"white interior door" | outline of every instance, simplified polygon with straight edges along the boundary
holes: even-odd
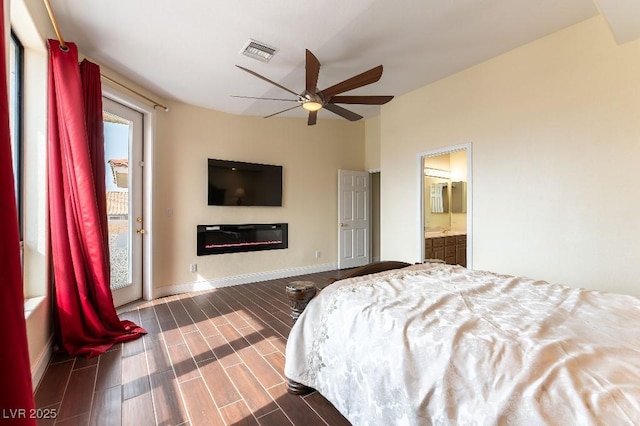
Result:
[[[370,201],[369,173],[356,171],[338,170],[338,269],[350,268],[364,265],[370,262]]]
[[[143,115],[139,112],[111,100],[103,96],[103,111],[105,154],[105,175],[111,272],[111,290],[116,307],[142,298],[142,277],[143,265],[142,240],[144,236],[143,205],[143,175],[142,170],[143,148]]]

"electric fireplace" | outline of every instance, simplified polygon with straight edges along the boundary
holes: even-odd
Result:
[[[286,249],[288,246],[288,223],[278,223],[276,224],[254,224],[232,225],[197,225],[197,256],[229,253],[281,249]]]

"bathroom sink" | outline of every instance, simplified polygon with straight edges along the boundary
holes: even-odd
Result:
[[[425,238],[431,238],[445,236],[450,236],[461,235],[465,234],[464,232],[447,230],[437,230],[433,231],[425,231]]]

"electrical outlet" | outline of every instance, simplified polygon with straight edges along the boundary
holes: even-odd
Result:
[[[191,273],[196,273],[197,271],[197,264],[193,263],[194,264],[190,264],[190,268],[189,268]]]
[[[316,258],[320,258],[321,257],[321,253],[319,250],[315,252],[315,256]]]

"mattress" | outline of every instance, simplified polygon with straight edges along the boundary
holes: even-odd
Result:
[[[424,264],[387,272],[342,280],[330,285],[311,301],[292,329],[287,343],[285,373],[288,378],[315,389],[325,397],[354,425],[491,424],[619,424],[640,423],[640,298],[568,287],[522,277],[517,277],[441,264]]]

